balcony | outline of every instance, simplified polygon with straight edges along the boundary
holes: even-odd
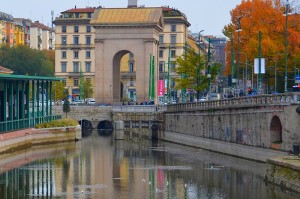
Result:
[[[61,48],[66,49],[75,49],[90,48],[94,48],[95,46],[95,44],[55,44],[55,48],[58,49],[63,49]]]

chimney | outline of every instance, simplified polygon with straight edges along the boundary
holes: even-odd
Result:
[[[137,8],[137,1],[139,0],[128,0],[128,8]]]

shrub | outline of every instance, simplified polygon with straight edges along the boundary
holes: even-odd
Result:
[[[53,121],[40,124],[36,125],[35,128],[46,128],[61,127],[76,126],[78,125],[78,121],[74,119],[70,118],[64,118],[62,119],[61,119]]]

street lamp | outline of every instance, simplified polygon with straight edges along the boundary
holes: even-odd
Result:
[[[287,68],[288,54],[287,50],[288,52],[288,0],[286,0],[285,11],[286,22],[285,25],[285,70],[284,85],[284,92],[287,92]]]
[[[236,30],[236,31],[238,34],[238,50],[237,65],[237,84],[238,88],[240,86],[239,77],[239,70],[240,54],[240,32],[242,31],[241,26],[241,18],[243,17],[239,17],[238,20],[238,26]]]
[[[201,32],[205,31],[203,30],[202,29],[199,33],[198,38],[199,45],[198,48],[198,52],[199,60],[197,72],[197,88],[198,86],[197,91],[197,100],[198,102],[200,97],[199,94],[200,96],[199,90],[201,79],[200,80],[201,76],[201,61],[200,46],[202,42],[201,39]]]
[[[247,54],[244,52],[238,52],[241,53],[244,55],[245,55],[246,59],[246,64],[245,62],[246,66],[246,77],[247,78],[243,78],[244,91],[245,93],[247,85],[248,77],[248,61]],[[245,80],[246,79],[246,82]]]

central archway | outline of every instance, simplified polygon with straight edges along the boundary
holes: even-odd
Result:
[[[155,69],[154,78],[154,87],[157,88],[158,70],[158,64],[159,34],[163,29],[162,8],[112,8],[108,9],[102,8],[95,12],[91,22],[96,31],[95,42],[95,97],[97,103],[120,103],[120,63],[122,56],[130,52],[134,54],[136,62],[136,77],[135,81],[136,87],[136,101],[139,103],[149,99],[150,56],[154,56]],[[157,102],[157,95],[154,100]]]

